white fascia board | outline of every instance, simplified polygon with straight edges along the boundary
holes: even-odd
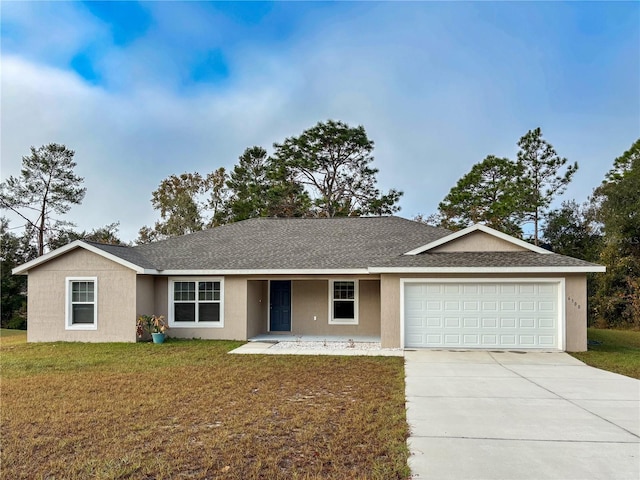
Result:
[[[405,274],[455,274],[466,273],[470,274],[517,273],[587,273],[606,272],[606,266],[568,266],[564,267],[560,266],[536,267],[431,267],[375,267],[369,268],[369,273],[376,274],[390,273]]]
[[[365,275],[370,273],[369,269],[365,268],[359,268],[357,269],[227,269],[205,270],[160,270],[154,273],[156,274],[169,276],[184,275],[216,276],[233,275],[361,275]]]
[[[145,269],[139,266],[82,241],[83,240],[77,240],[64,246],[52,251],[13,269],[11,274],[16,275],[27,274],[30,269],[47,262],[77,248],[82,248],[128,268],[139,274],[154,274],[158,271]]]
[[[450,242],[476,231],[480,231],[496,237],[513,244],[534,252],[542,254],[552,254],[553,252],[534,245],[481,224],[477,224],[456,232],[441,238],[430,243],[405,253],[405,255],[416,255]]]

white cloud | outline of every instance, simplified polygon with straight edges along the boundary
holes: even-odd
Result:
[[[558,87],[544,83],[544,57],[523,58],[537,48],[481,22],[470,27],[470,37],[464,37],[459,19],[441,7],[374,7],[354,9],[357,15],[329,19],[310,13],[299,21],[288,43],[260,44],[240,38],[228,49],[231,77],[225,82],[195,85],[187,90],[179,85],[193,51],[183,44],[193,41],[198,49],[220,43],[235,25],[216,13],[204,13],[198,3],[179,8],[149,3],[155,21],[147,33],[125,47],[108,47],[96,60],[98,69],[106,76],[104,86],[91,86],[75,74],[37,59],[31,54],[47,42],[41,11],[32,22],[29,10],[11,14],[35,35],[16,54],[12,48],[2,57],[2,177],[19,172],[20,159],[30,147],[58,141],[75,150],[79,174],[85,177],[88,191],[83,205],[72,210],[70,218],[85,230],[120,220],[122,237],[132,241],[143,224],[152,224],[156,217],[149,203],[151,193],[165,176],[186,171],[209,172],[220,166],[231,168],[244,148],[258,144],[269,149],[272,144],[328,118],[364,125],[376,145],[375,153],[381,187],[404,189],[402,216],[433,212],[456,180],[488,154],[515,157],[517,139],[529,129],[539,126],[560,154],[580,162],[582,168],[565,197],[581,200],[598,184],[614,159],[634,141],[639,125],[631,112],[590,112],[588,104],[581,113],[556,111],[544,92]],[[68,57],[107,28],[95,20],[75,24],[86,15],[65,3],[52,13],[60,17],[60,28],[67,36],[52,56]],[[612,99],[626,93],[611,91]],[[483,58],[483,50],[488,42],[489,53]]]
[[[33,59],[53,65],[65,65],[80,51],[84,50],[89,45],[107,41],[109,34],[108,28],[101,22],[89,13],[81,6],[72,2],[39,2],[31,1],[19,2],[2,2],[3,44],[3,54],[7,52],[14,53],[19,52],[21,56]]]

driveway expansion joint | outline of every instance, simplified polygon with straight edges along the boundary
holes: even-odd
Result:
[[[566,443],[587,444],[606,444],[610,445],[621,444],[634,445],[639,443],[635,441],[626,441],[588,440],[547,439],[525,438],[511,438],[489,437],[467,436],[430,435],[410,435],[414,438],[437,439],[447,439],[470,440],[495,441],[500,441],[509,442],[513,441],[524,442]]]
[[[571,399],[565,397],[534,381],[533,378],[544,378],[542,377],[527,377],[501,363],[493,357],[493,351],[488,354],[499,364],[508,371],[546,391],[569,403],[590,414],[637,438],[640,439],[639,435],[607,419],[580,405]],[[586,368],[595,368],[585,365],[583,366]],[[591,399],[595,401],[600,399]],[[585,401],[589,399],[581,399]]]

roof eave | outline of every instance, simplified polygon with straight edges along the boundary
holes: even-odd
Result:
[[[370,274],[369,269],[365,268],[331,269],[327,269],[311,268],[307,269],[301,268],[293,268],[289,269],[170,269],[157,271],[157,274],[169,276],[210,276],[215,275],[219,276],[232,275],[355,275]]]
[[[403,274],[423,274],[427,273],[440,274],[458,274],[463,273],[484,274],[501,273],[499,274],[516,273],[601,273],[606,272],[606,266],[594,265],[592,266],[523,266],[501,267],[373,267],[369,268],[369,273],[376,274],[394,273]]]

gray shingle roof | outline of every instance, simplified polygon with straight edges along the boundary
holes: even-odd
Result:
[[[253,219],[133,248],[158,268],[164,270],[221,269],[340,269],[366,268],[375,263],[380,263],[404,253],[415,247],[426,244],[452,233],[447,230],[429,226],[397,217],[385,217],[313,219],[291,218],[265,218]]]
[[[530,251],[513,252],[472,252],[424,253],[417,255],[403,255],[407,252],[449,235],[450,231],[397,217],[382,217],[314,219],[290,218],[264,218],[252,219],[161,241],[133,247],[106,245],[90,243],[96,247],[146,269],[160,270],[333,270],[379,268],[436,268],[459,267],[477,268],[526,267],[598,267],[590,262],[555,254],[543,254]]]
[[[145,269],[156,269],[155,265],[153,264],[134,247],[130,247],[125,245],[113,245],[84,240],[84,242],[93,246],[99,249]]]

